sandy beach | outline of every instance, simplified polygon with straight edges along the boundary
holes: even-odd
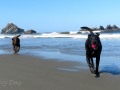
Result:
[[[57,68],[67,68],[71,67],[75,65],[83,65],[79,63],[61,61],[45,59],[43,58],[30,56],[24,55],[14,54],[10,54],[12,55],[0,55],[0,89],[3,90],[119,90],[120,88],[119,81],[120,83],[120,76],[118,75],[113,75],[106,73],[102,73],[101,72],[100,77],[96,78],[95,75],[91,74],[89,70],[82,70],[82,69],[79,71],[72,71],[60,70]]]

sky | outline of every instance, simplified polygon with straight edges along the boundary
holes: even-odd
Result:
[[[112,25],[116,24],[119,28],[120,26],[120,0],[0,0],[0,30],[5,27],[8,23],[13,23],[19,27],[25,30],[33,29],[34,30],[40,33],[43,32],[56,32],[73,31],[77,31],[81,29],[79,28],[83,26],[94,27],[98,27],[101,25],[105,27],[109,24]]]

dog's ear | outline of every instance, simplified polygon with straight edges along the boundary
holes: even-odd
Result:
[[[98,36],[100,36],[100,34],[98,33],[95,34]]]

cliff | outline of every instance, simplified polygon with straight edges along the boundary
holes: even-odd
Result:
[[[13,23],[9,23],[6,25],[7,26],[3,28],[1,32],[1,34],[20,34],[24,33],[24,29],[22,29],[18,27],[14,24]]]
[[[25,34],[33,34],[38,33],[34,30],[28,30],[23,33]]]

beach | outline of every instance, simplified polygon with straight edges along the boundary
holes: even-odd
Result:
[[[89,90],[119,90],[120,88],[119,81],[120,83],[120,76],[118,75],[114,75],[107,73],[100,73],[100,77],[95,77],[95,75],[90,73],[91,72],[87,69],[82,69],[82,67],[79,71],[65,70],[59,69],[62,68],[71,68],[71,67],[79,65],[79,66],[83,66],[83,64],[81,63],[72,62],[68,61],[63,61],[51,59],[47,59],[39,57],[29,56],[31,55],[13,54],[3,54],[5,55],[0,55],[0,89],[3,90]]]
[[[55,38],[45,38],[47,37],[42,38],[37,35],[23,35],[20,37],[21,43],[21,48],[18,54],[14,54],[13,49],[11,42],[11,37],[13,36],[6,35],[2,35],[0,39],[1,43],[0,44],[0,76],[0,89],[3,90],[89,90],[119,90],[120,88],[119,84],[120,80],[120,58],[119,60],[120,52],[119,54],[120,48],[120,34],[118,33],[111,34],[107,33],[100,35],[103,47],[100,60],[100,68],[99,66],[100,73],[100,77],[95,77],[95,75],[90,72],[86,61],[85,50],[85,49],[84,45],[86,40],[87,34],[79,35],[72,35],[76,37],[67,38],[63,37],[59,38],[53,37]]]
[[[0,18],[1,21],[0,26],[0,90],[120,90],[120,28],[120,12],[118,12],[120,0],[108,0],[110,1],[104,0],[45,0],[1,0],[0,5],[0,9],[1,13]]]

